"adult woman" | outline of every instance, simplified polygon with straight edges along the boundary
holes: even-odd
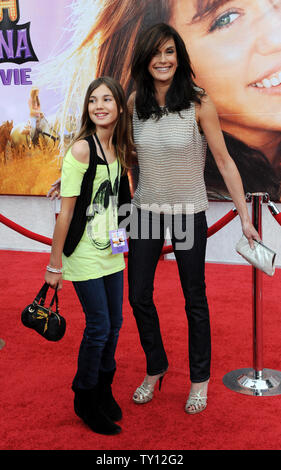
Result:
[[[189,330],[189,347],[191,390],[185,407],[186,413],[196,413],[205,409],[207,402],[207,389],[210,376],[210,335],[209,314],[205,288],[204,273],[207,227],[205,214],[208,204],[204,180],[204,169],[206,146],[205,136],[217,165],[240,216],[243,231],[250,244],[259,237],[250,221],[245,202],[242,184],[238,171],[226,148],[214,105],[206,94],[195,86],[190,61],[183,40],[173,28],[165,24],[156,24],[143,33],[138,40],[132,62],[132,73],[136,86],[136,92],[129,97],[129,107],[133,120],[134,139],[140,171],[139,183],[134,195],[128,268],[130,301],[136,320],[147,363],[147,374],[141,386],[136,389],[133,399],[138,404],[146,403],[152,399],[155,385],[159,379],[159,387],[168,367],[168,362],[161,336],[158,316],[153,300],[153,290],[154,274],[164,242],[165,217],[169,216],[172,242],[185,298]],[[160,236],[153,236],[153,221],[160,225]],[[184,231],[188,245],[180,246],[180,235]],[[143,236],[145,223],[149,231]],[[138,227],[134,234],[134,224]],[[200,128],[205,137],[199,133]]]
[[[78,369],[73,381],[72,388],[75,394],[74,407],[76,414],[95,432],[105,434],[116,434],[122,430],[114,421],[120,420],[122,416],[121,409],[113,397],[111,387],[116,367],[115,352],[122,322],[123,276],[124,263],[123,254],[112,254],[109,231],[117,228],[117,211],[116,200],[119,190],[122,166],[126,167],[126,153],[131,150],[130,123],[124,93],[118,82],[108,77],[103,77],[93,81],[86,92],[80,130],[76,138],[67,152],[63,162],[61,191],[62,199],[61,210],[55,226],[51,255],[44,280],[53,287],[62,288],[62,278],[72,281],[86,317],[86,326],[80,348],[78,360]],[[61,271],[61,260],[64,267]]]
[[[49,63],[46,77],[53,82],[59,81],[58,86],[65,87],[63,108],[65,119],[68,115],[68,109],[73,109],[78,91],[87,83],[89,67],[98,75],[108,75],[117,78],[123,86],[128,96],[132,92],[133,84],[129,74],[132,52],[138,35],[148,27],[159,22],[171,24],[181,35],[186,43],[198,86],[204,88],[213,101],[219,115],[227,146],[230,153],[237,165],[241,175],[245,192],[267,191],[272,200],[280,201],[280,169],[281,126],[280,117],[281,96],[280,74],[281,52],[281,0],[183,0],[145,0],[138,2],[131,0],[104,0],[97,16],[97,6],[94,1],[87,1],[87,10],[75,5],[73,15],[75,27],[85,19],[97,17],[86,37],[76,43],[70,57],[67,51],[64,57],[64,66],[61,70],[62,77],[58,71],[57,58],[54,67],[54,76],[49,76]],[[208,151],[205,176],[207,187],[212,197],[227,192],[223,180],[218,172],[210,151]],[[131,180],[134,191],[137,181],[137,171]],[[70,80],[76,67],[79,72]],[[65,66],[70,68],[71,73],[65,73]],[[61,122],[61,135],[64,130],[64,122]]]

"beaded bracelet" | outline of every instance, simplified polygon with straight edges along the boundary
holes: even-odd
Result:
[[[60,274],[62,273],[62,269],[60,269],[54,268],[48,265],[46,268],[47,271],[53,273]]]

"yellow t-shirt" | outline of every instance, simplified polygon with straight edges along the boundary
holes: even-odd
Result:
[[[88,208],[87,213],[87,221],[83,236],[71,256],[67,257],[62,254],[63,279],[74,281],[81,281],[98,278],[104,276],[123,270],[125,266],[123,253],[118,253],[113,255],[109,238],[109,230],[113,230],[117,228],[118,224],[118,210],[116,204],[110,196],[110,190],[107,166],[101,162],[97,164],[96,174],[94,180],[91,204]],[[84,174],[88,168],[88,164],[81,163],[75,159],[69,149],[64,158],[62,170],[61,187],[61,193],[62,197],[68,197],[79,196],[82,182]],[[121,170],[121,166],[117,160],[109,165],[111,185],[115,196],[117,191],[117,182],[120,178]]]

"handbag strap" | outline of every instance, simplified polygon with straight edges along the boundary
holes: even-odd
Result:
[[[55,289],[55,292],[50,303],[49,308],[50,310],[51,308],[55,301],[56,305],[56,312],[58,315],[59,311],[59,304],[57,290],[57,286]]]
[[[50,286],[45,282],[38,293],[34,300],[34,302],[39,304],[42,306],[44,306],[48,290]],[[59,304],[57,291],[57,287],[56,286],[55,291],[49,306],[49,308],[50,310],[55,301],[56,303],[56,313],[59,313]]]
[[[50,285],[45,282],[36,296],[34,300],[34,302],[39,303],[43,306],[45,302],[46,296]]]

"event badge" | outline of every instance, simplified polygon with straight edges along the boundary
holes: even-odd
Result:
[[[119,228],[121,229],[113,230],[109,231],[109,236],[112,249],[112,254],[116,254],[124,252],[128,252],[128,245],[126,236],[126,232],[124,228]]]

